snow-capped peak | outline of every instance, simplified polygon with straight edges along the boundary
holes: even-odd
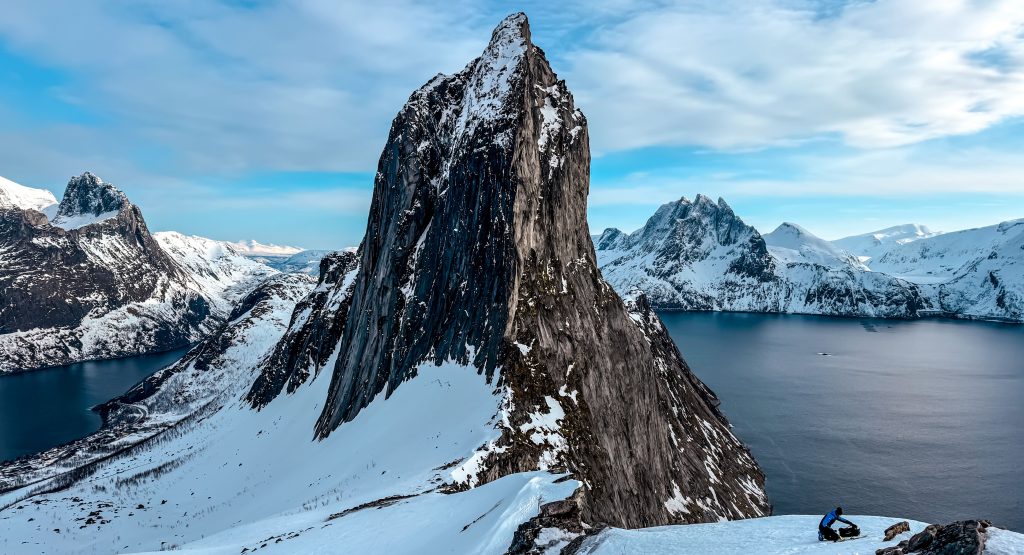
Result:
[[[785,222],[763,237],[772,255],[777,259],[785,263],[807,263],[816,264],[828,267],[861,266],[855,257],[825,240],[818,237],[804,228],[794,223]]]
[[[115,217],[130,203],[124,193],[109,183],[105,182],[97,176],[88,171],[81,175],[70,179],[61,202],[51,223],[55,226],[70,230],[101,222]]]
[[[229,245],[241,253],[248,256],[288,256],[296,254],[306,249],[301,247],[271,244],[264,244],[252,239],[248,240],[242,240],[235,242],[225,242]]]
[[[458,138],[472,135],[473,130],[482,123],[496,121],[505,113],[503,108],[512,89],[513,78],[528,47],[530,34],[527,18],[522,12],[506,17],[493,32],[491,40],[481,56],[471,64],[473,68],[468,80],[461,112],[455,127],[454,137]],[[508,137],[500,137],[497,139],[507,146]]]
[[[55,196],[49,190],[31,188],[18,184],[0,176],[0,209],[12,207],[23,209],[30,209],[42,212],[48,208],[57,204]]]
[[[934,232],[924,225],[912,223],[908,223],[871,232],[842,238],[831,243],[857,256],[864,262],[879,257],[887,250],[895,246],[940,235],[942,232]]]

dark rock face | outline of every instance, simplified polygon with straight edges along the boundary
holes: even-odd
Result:
[[[635,297],[628,306],[601,277],[585,221],[590,159],[586,119],[574,106],[571,93],[553,73],[542,51],[531,43],[526,17],[519,13],[501,22],[483,55],[454,76],[437,76],[413,94],[396,118],[380,160],[367,229],[352,276],[330,286],[329,296],[350,290],[350,304],[323,313],[335,321],[308,320],[279,346],[284,360],[314,360],[314,367],[336,354],[328,397],[315,431],[322,438],[357,415],[379,392],[388,395],[415,374],[418,365],[454,360],[497,379],[506,410],[498,445],[480,451],[482,462],[463,488],[529,469],[565,470],[583,482],[579,511],[584,522],[631,527],[767,515],[771,510],[763,491],[763,475],[745,447],[732,435],[712,393],[692,374],[646,301]],[[268,402],[296,373],[288,363],[265,371],[264,387],[252,388],[250,399],[256,407]],[[558,416],[558,431],[538,429],[535,420]],[[340,330],[337,341],[311,349],[313,335],[329,340]],[[727,223],[718,223],[716,233],[736,235]]]
[[[351,282],[345,283],[346,276],[353,277],[358,265],[358,258],[354,252],[335,252],[327,255],[320,261],[320,272],[317,289],[298,303],[284,338],[275,348],[247,395],[246,399],[256,407],[263,407],[276,397],[286,385],[289,394],[309,378],[311,368],[317,373],[326,365],[334,347],[338,343],[345,325],[350,304],[348,292]]]
[[[954,522],[946,525],[929,525],[926,529],[907,540],[902,541],[898,545],[877,550],[875,555],[907,555],[911,554],[930,555],[979,555],[984,552],[984,547],[986,539],[986,531],[990,523],[984,520],[966,520]]]
[[[89,172],[85,172],[80,176],[74,177],[69,181],[63,198],[59,206],[54,221],[58,222],[63,219],[86,215],[98,216],[102,214],[120,212],[129,202],[124,193]]]

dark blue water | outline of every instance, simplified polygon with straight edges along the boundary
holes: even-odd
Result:
[[[176,350],[171,352],[114,360],[81,363],[18,374],[0,376],[0,461],[14,459],[20,456],[35,453],[85,436],[99,429],[102,420],[90,408],[119,395],[150,374],[181,357],[186,350]]]
[[[861,320],[800,316],[706,313],[662,313],[662,317],[691,367],[722,399],[722,406],[738,436],[748,444],[767,475],[767,488],[777,514],[820,514],[840,503],[848,513],[899,516],[931,522],[945,522],[962,518],[990,518],[996,525],[1024,532],[1024,326],[941,320],[901,321]]]

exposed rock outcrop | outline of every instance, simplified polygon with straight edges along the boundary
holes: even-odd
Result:
[[[333,364],[329,396],[315,431],[322,439],[350,420],[380,394],[389,396],[423,364],[454,360],[493,377],[504,400],[498,426],[503,434],[455,469],[466,488],[521,471],[544,469],[567,471],[583,483],[579,509],[584,521],[632,527],[750,517],[770,513],[761,473],[747,449],[732,435],[712,393],[692,374],[648,304],[638,296],[629,307],[601,277],[585,220],[590,158],[586,120],[538,47],[532,44],[526,16],[517,13],[500,23],[483,55],[454,76],[439,75],[413,94],[396,118],[379,163],[366,235],[358,253],[358,267],[350,278],[330,285],[327,298],[343,290],[346,304],[332,309],[292,330],[279,350],[283,360]],[[270,402],[283,384],[304,379],[290,363],[268,367],[249,399],[258,407]],[[311,350],[309,337],[332,340],[344,319],[338,340]]]
[[[895,537],[900,534],[910,531],[909,522],[905,521],[902,521],[887,528],[884,533],[884,541],[891,541]]]
[[[929,555],[979,555],[985,551],[986,531],[990,523],[984,520],[963,520],[944,525],[930,525],[925,529],[907,540],[901,541],[898,545],[877,550],[875,555],[908,555],[912,554]]]

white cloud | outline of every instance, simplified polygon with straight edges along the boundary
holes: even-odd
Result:
[[[774,197],[785,203],[783,197],[828,196],[880,199],[956,193],[971,193],[1000,196],[1016,200],[1018,212],[1024,215],[1024,159],[1018,153],[982,148],[934,150],[924,155],[916,146],[898,148],[854,151],[843,154],[789,154],[789,165],[800,168],[797,174],[767,177],[745,172],[700,172],[690,168],[664,169],[655,174],[640,172],[618,179],[599,180],[593,184],[589,200],[590,206],[613,206],[622,205],[655,206],[686,194],[702,193],[713,197],[722,196],[728,199],[747,197]]]
[[[699,145],[717,148],[742,148],[784,144],[825,135],[839,137],[852,146],[874,148],[909,144],[932,138],[980,131],[1009,117],[1024,114],[1024,52],[1021,35],[1024,22],[1024,3],[1017,0],[966,1],[960,0],[852,2],[833,13],[822,14],[819,3],[762,0],[757,2],[727,0],[664,6],[603,27],[586,47],[569,55],[568,78],[590,119],[595,149],[602,152],[656,145]]]
[[[315,0],[247,5],[209,2],[57,2],[42,0],[6,1],[0,31],[8,49],[71,74],[70,81],[57,92],[64,99],[87,108],[114,124],[106,130],[121,157],[142,145],[163,149],[176,171],[235,172],[257,168],[283,170],[366,171],[374,166],[387,134],[388,123],[411,92],[438,71],[455,71],[480,52],[493,22],[481,23],[468,8],[454,13],[411,2],[339,2]],[[87,160],[86,148],[80,147],[74,155]]]
[[[155,182],[162,175],[184,183],[194,176],[237,175],[255,171],[373,171],[392,117],[411,92],[437,71],[454,72],[479,53],[500,13],[467,0],[451,2],[301,0],[263,3],[82,1],[9,0],[0,19],[0,35],[6,48],[72,75],[56,94],[100,115],[101,125],[35,125],[30,121],[0,131],[0,166],[10,176],[57,181],[89,168],[129,185],[132,180]],[[606,0],[527,4],[537,38],[587,113],[597,154],[646,146],[696,145],[720,149],[754,149],[832,136],[856,147],[894,147],[932,138],[978,131],[1024,112],[1024,2],[1017,0],[876,1],[828,4],[806,0],[706,0],[681,2]],[[812,159],[821,172],[797,181],[747,182],[738,188],[802,192],[813,186],[834,192],[839,182],[882,192],[910,186],[907,174],[872,174],[868,159],[842,158],[831,165]],[[1010,188],[1018,163],[962,157],[962,165],[914,162],[919,186]],[[619,187],[680,187],[686,184],[663,173],[594,189],[595,203],[614,198]],[[11,121],[2,105],[0,120]]]

